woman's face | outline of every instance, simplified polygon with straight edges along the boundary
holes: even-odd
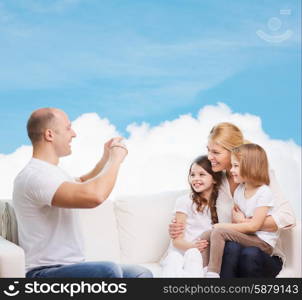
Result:
[[[209,159],[211,163],[212,169],[214,172],[217,172],[225,170],[229,171],[231,168],[231,152],[220,145],[210,140],[209,140],[207,148],[208,150],[208,159]]]

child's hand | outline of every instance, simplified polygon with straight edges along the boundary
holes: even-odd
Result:
[[[197,240],[194,245],[195,245],[196,248],[201,252],[205,250],[208,246],[208,241],[206,240]]]
[[[213,225],[213,228],[217,229],[218,228],[224,228],[224,223],[217,223]]]
[[[232,219],[233,223],[242,223],[246,221],[245,219],[245,215],[244,214],[237,205],[234,205],[234,206],[232,210]]]

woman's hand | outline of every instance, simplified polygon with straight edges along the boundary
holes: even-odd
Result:
[[[203,252],[208,246],[208,241],[206,240],[197,240],[195,243],[195,248],[196,248],[201,252]]]
[[[173,219],[171,223],[169,225],[169,235],[171,239],[175,239],[177,238],[183,233],[185,226],[183,223],[177,223],[175,219]]]
[[[237,205],[234,205],[234,206],[232,210],[232,219],[233,223],[241,223],[246,222],[246,218],[244,214]]]

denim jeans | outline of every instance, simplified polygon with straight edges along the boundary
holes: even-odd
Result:
[[[131,265],[117,264],[113,262],[105,261],[101,262],[86,262],[74,264],[66,265],[61,265],[43,266],[35,268],[27,272],[26,275],[27,278],[148,278],[153,277],[152,273],[146,268],[138,265]]]
[[[281,270],[283,263],[281,259],[277,256],[271,256],[256,247],[243,247],[238,242],[228,241],[225,246],[222,264],[221,273],[220,274],[221,278],[233,278],[240,277],[259,278],[263,278],[276,277]]]

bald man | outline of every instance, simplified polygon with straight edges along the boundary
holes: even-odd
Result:
[[[77,208],[93,208],[103,203],[109,196],[114,186],[120,166],[127,154],[127,149],[121,142],[121,137],[114,138],[105,143],[103,156],[92,171],[82,176],[76,180],[58,166],[60,157],[71,155],[71,142],[76,136],[68,116],[61,110],[54,108],[41,108],[32,113],[27,124],[27,132],[33,146],[33,155],[30,161],[14,180],[13,203],[18,223],[19,244],[25,250],[26,266],[26,277],[31,278],[64,277],[152,277],[151,272],[142,267],[133,265],[119,265],[113,262],[85,262],[83,251],[83,240],[79,223]],[[103,169],[106,164],[106,170]]]

